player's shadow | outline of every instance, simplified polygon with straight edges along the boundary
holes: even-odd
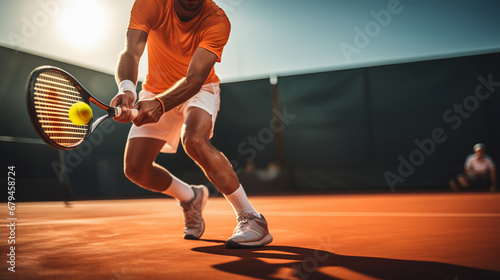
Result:
[[[239,259],[214,265],[215,269],[229,273],[247,276],[258,279],[282,280],[287,279],[340,279],[321,272],[321,268],[334,267],[346,269],[354,274],[372,277],[377,279],[396,280],[419,280],[423,279],[430,280],[473,280],[500,279],[500,272],[463,266],[436,262],[404,260],[370,257],[339,255],[328,251],[289,246],[266,246],[261,248],[247,249],[227,249],[222,245],[213,245],[215,246],[197,247],[191,250],[215,255],[232,256]]]

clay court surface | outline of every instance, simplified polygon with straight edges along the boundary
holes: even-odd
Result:
[[[278,279],[433,279],[446,280],[481,279],[500,279],[500,193],[387,194],[354,194],[250,197],[254,205],[268,220],[275,241],[265,248],[231,250],[225,249],[224,242],[231,234],[236,223],[232,207],[221,197],[211,197],[204,213],[207,228],[201,240],[195,241],[182,239],[183,217],[174,199],[147,199],[80,201],[73,202],[69,209],[61,202],[16,202],[16,273],[9,272],[5,260],[0,279]],[[5,259],[9,249],[6,232],[2,230],[2,254]],[[5,202],[2,207],[8,212]]]

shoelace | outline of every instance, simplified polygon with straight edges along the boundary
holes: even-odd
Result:
[[[192,204],[188,204],[187,203],[186,208],[182,207],[185,214],[185,220],[186,218],[185,225],[187,226],[196,225],[197,223],[196,221],[198,218],[193,208],[193,206]]]
[[[186,226],[190,226],[195,224],[196,217],[195,216],[192,212],[187,212],[186,215],[186,223],[185,221]]]
[[[254,219],[256,217],[254,216],[249,216],[251,217],[246,217],[244,218],[238,217],[237,222],[238,220],[238,224],[234,232],[235,233],[239,231],[241,231],[245,232],[247,229],[249,225],[249,221]]]

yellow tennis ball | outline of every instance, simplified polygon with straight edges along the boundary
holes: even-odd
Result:
[[[69,113],[69,117],[72,122],[77,125],[84,125],[86,124],[91,120],[92,116],[92,110],[90,106],[86,103],[82,102],[78,102],[74,104],[70,107]]]

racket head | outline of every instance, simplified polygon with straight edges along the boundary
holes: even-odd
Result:
[[[65,71],[59,68],[51,66],[42,66],[33,70],[29,77],[27,85],[27,105],[32,125],[39,136],[42,140],[52,147],[61,150],[70,150],[76,148],[88,138],[91,132],[92,119],[86,125],[77,125],[71,122],[69,118],[69,109],[74,103],[81,102],[89,103],[90,94],[83,87],[75,78]]]

